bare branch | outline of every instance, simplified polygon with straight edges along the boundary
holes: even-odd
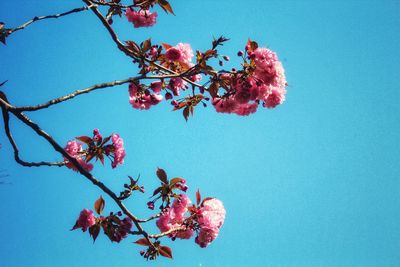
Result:
[[[157,234],[153,234],[149,235],[149,238],[154,238],[156,239],[161,237],[166,236],[175,232],[182,231],[186,230],[188,228],[184,227],[176,227],[178,228],[173,228],[165,232]]]
[[[138,219],[138,222],[144,223],[157,218],[160,217],[161,213],[157,213],[159,214],[156,214],[148,218],[144,219]]]
[[[35,22],[38,21],[46,19],[56,19],[70,14],[88,10],[90,8],[87,6],[86,6],[79,8],[75,8],[69,11],[62,13],[52,15],[42,16],[37,16],[23,24],[15,28],[11,29],[9,29],[8,35],[9,35],[15,32],[23,29]]]
[[[27,162],[23,160],[19,157],[19,150],[17,145],[11,133],[11,131],[9,125],[9,116],[8,112],[6,108],[2,106],[3,119],[4,123],[5,132],[8,139],[14,151],[14,158],[16,162],[23,166],[28,167],[52,166],[56,166],[60,167],[65,165],[65,162],[43,162],[45,161],[37,162]],[[5,97],[4,93],[0,93],[0,97],[3,101],[7,101],[7,99],[3,99],[3,97]]]

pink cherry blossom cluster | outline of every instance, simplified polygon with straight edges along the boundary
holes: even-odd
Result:
[[[83,232],[87,231],[87,229],[94,225],[96,222],[96,218],[93,214],[93,211],[86,209],[85,209],[81,211],[79,216],[76,222],[74,227],[71,229],[74,230],[80,228],[81,228]]]
[[[93,170],[93,165],[89,163],[88,163],[82,158],[86,156],[86,154],[84,150],[83,152],[82,145],[82,144],[74,140],[70,140],[64,149],[70,156],[75,158],[78,162],[85,170],[89,172]],[[64,159],[66,162],[66,167],[67,167],[73,170],[78,171],[74,164],[70,162],[64,157]]]
[[[150,11],[146,10],[142,10],[136,11],[130,8],[127,8],[125,14],[129,22],[133,22],[134,28],[145,27],[150,27],[156,24],[157,12],[151,13]]]
[[[184,215],[188,210],[188,208],[191,203],[190,199],[185,195],[182,194],[174,201],[171,207],[164,210],[159,218],[156,223],[157,227],[163,232],[169,231],[171,229],[181,227],[185,219]],[[193,234],[193,229],[188,228],[184,231],[179,231],[174,233],[170,235],[171,238],[190,239]]]
[[[218,235],[220,229],[224,222],[226,211],[221,201],[214,198],[207,198],[199,208],[190,207],[191,203],[190,199],[185,195],[181,195],[173,202],[171,207],[164,210],[156,223],[160,231],[164,232],[184,226],[186,229],[182,231],[178,231],[168,235],[173,239],[177,238],[184,239],[190,239],[196,230],[197,236],[194,241],[201,247],[205,249]],[[189,210],[189,215],[185,217],[188,212]]]
[[[151,106],[156,105],[162,101],[163,97],[160,93],[163,88],[167,91],[164,99],[169,100],[173,98],[173,96],[179,96],[181,90],[186,90],[188,87],[188,83],[179,77],[174,77],[169,79],[168,83],[161,81],[152,82],[149,86],[135,82],[130,83],[129,88],[129,101],[133,108],[143,110],[148,110]],[[181,64],[189,68],[195,65],[191,62],[194,55],[190,44],[184,43],[179,43],[175,46],[167,49],[164,55],[166,60],[172,63]],[[201,74],[195,74],[189,78],[194,82],[200,81],[202,77]],[[155,57],[158,53],[156,47],[151,47],[149,56]],[[177,101],[171,103],[173,104]]]
[[[232,86],[232,92],[222,97],[217,97],[213,99],[213,104],[217,112],[228,113],[235,113],[239,115],[245,116],[250,114],[256,112],[259,103],[262,101],[264,107],[273,108],[282,103],[285,99],[286,88],[287,84],[283,67],[276,54],[267,48],[258,48],[253,51],[247,45],[248,58],[253,61],[255,69],[252,75],[238,74],[222,74],[220,78]],[[239,52],[240,56],[243,53]]]
[[[145,89],[145,87],[137,82],[132,82],[129,86],[129,103],[131,104],[133,108],[140,109],[149,109],[152,105],[156,105],[162,101],[163,97],[160,93],[159,95],[160,89],[161,91],[160,85],[154,86],[154,90],[152,87],[153,93],[151,93],[149,89]]]
[[[75,137],[76,139],[82,142],[88,146],[83,150],[83,144],[75,140],[70,140],[64,149],[70,156],[75,158],[78,162],[85,170],[89,172],[93,170],[93,165],[88,162],[94,159],[99,160],[104,164],[104,156],[110,157],[112,168],[116,168],[119,165],[123,164],[126,153],[125,154],[124,144],[122,138],[118,134],[114,133],[110,136],[106,138],[103,138],[98,129],[93,129],[93,138],[86,136]],[[74,164],[64,157],[65,165],[69,168],[73,170],[78,171]],[[111,144],[108,144],[109,140],[111,140]]]
[[[220,229],[224,222],[226,212],[222,202],[220,200],[213,198],[206,200],[200,208],[198,214],[198,222],[200,226],[200,230],[198,235],[195,240],[198,245],[203,248],[208,246],[218,235]]]
[[[118,134],[114,133],[111,136],[112,143],[114,148],[114,158],[112,162],[112,168],[116,168],[117,165],[121,165],[124,163],[125,153],[124,144],[122,139]]]

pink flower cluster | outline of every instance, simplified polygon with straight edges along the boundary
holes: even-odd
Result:
[[[165,56],[167,59],[171,61],[180,62],[188,65],[191,64],[192,57],[194,56],[193,51],[190,45],[191,44],[183,43],[178,43],[175,47],[171,47],[166,51]]]
[[[175,232],[169,236],[173,238],[190,239],[193,235],[195,228],[198,232],[198,234],[194,241],[203,248],[208,246],[218,235],[220,229],[224,222],[226,211],[221,201],[215,198],[211,198],[204,201],[202,206],[198,208],[196,212],[192,212],[192,216],[185,217],[185,214],[188,210],[188,208],[191,203],[190,199],[185,195],[180,195],[172,204],[171,208],[166,209],[161,215],[156,224],[160,230],[163,232],[186,225],[186,230]],[[194,223],[189,223],[189,221],[193,219]]]
[[[126,16],[129,22],[133,22],[134,28],[144,27],[148,27],[153,26],[156,22],[157,14],[156,12],[152,13],[150,11],[146,10],[135,11],[135,10],[128,8],[126,10]]]
[[[187,211],[189,206],[191,203],[190,199],[185,195],[180,195],[172,204],[172,206],[163,211],[163,212],[157,221],[156,224],[160,231],[165,232],[171,229],[181,227],[185,219],[184,215]],[[183,231],[179,231],[174,233],[169,236],[173,238],[190,239],[194,233],[192,229],[188,228],[187,230]]]
[[[85,232],[85,231],[96,223],[96,219],[91,210],[85,209],[81,211],[79,216],[73,228],[73,230],[75,229],[82,228],[82,231]]]
[[[144,90],[141,85],[134,82],[132,82],[129,86],[129,101],[133,108],[144,110],[142,109],[149,109],[152,105],[156,105],[162,101],[163,97],[163,96],[159,94],[159,93],[161,89],[161,81],[158,85],[154,85],[154,90],[152,87],[154,93],[150,93],[150,91],[148,90]]]
[[[116,168],[116,166],[124,163],[125,151],[123,141],[118,134],[114,133],[111,135],[111,139],[114,147],[114,159],[112,163],[112,168]]]
[[[235,113],[239,115],[245,116],[257,111],[259,101],[262,101],[264,107],[273,108],[280,104],[282,104],[285,99],[286,87],[287,84],[283,67],[276,54],[267,48],[258,48],[251,52],[249,50],[249,58],[254,60],[255,70],[252,76],[248,76],[246,77],[241,74],[237,75],[231,74],[225,74],[221,75],[221,78],[228,82],[231,86],[233,93],[227,96],[213,99],[213,104],[217,112],[228,113]]]
[[[82,148],[82,144],[74,140],[70,140],[64,149],[70,156],[75,158],[78,162],[85,170],[89,172],[93,170],[93,165],[89,163],[86,163],[86,162],[82,157],[86,156],[85,155]],[[66,166],[67,167],[73,170],[77,171],[77,169],[74,164],[70,162],[65,158],[63,160],[67,161]]]
[[[199,210],[198,218],[198,222],[200,226],[200,230],[198,235],[195,240],[198,245],[203,248],[208,246],[218,235],[220,229],[224,222],[226,212],[222,202],[218,199],[212,198],[204,201],[203,205]]]

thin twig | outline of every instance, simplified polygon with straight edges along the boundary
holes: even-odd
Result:
[[[166,236],[175,232],[179,231],[183,231],[187,229],[186,227],[176,227],[178,228],[173,228],[165,232],[157,234],[153,234],[149,235],[149,238],[154,238],[156,239],[161,237]]]
[[[12,135],[9,125],[9,116],[8,112],[6,108],[2,106],[2,110],[4,125],[5,132],[8,139],[14,151],[14,158],[16,162],[23,166],[28,167],[52,166],[56,166],[60,167],[65,165],[65,162],[43,162],[45,161],[37,162],[27,162],[23,160],[19,157],[19,150],[17,145]],[[0,98],[5,101],[8,101],[5,97],[4,93],[0,93]]]
[[[138,219],[138,222],[144,223],[157,218],[160,217],[161,213],[157,213],[159,214],[156,214],[148,218],[144,219]]]
[[[69,11],[63,13],[51,15],[43,16],[37,16],[23,24],[15,28],[11,29],[9,29],[8,35],[9,35],[17,31],[21,30],[25,28],[34,22],[46,19],[56,19],[70,14],[88,10],[90,8],[87,6],[86,6],[79,8],[75,8]]]

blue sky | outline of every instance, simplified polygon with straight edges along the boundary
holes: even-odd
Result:
[[[173,250],[175,260],[162,259],[146,263],[138,254],[140,248],[132,244],[133,237],[119,244],[113,244],[102,235],[94,245],[87,234],[70,230],[81,208],[90,208],[101,193],[82,177],[66,168],[22,168],[13,161],[11,148],[0,125],[0,167],[11,176],[4,178],[12,185],[0,185],[0,266],[203,266],[400,266],[400,178],[399,151],[400,99],[398,73],[400,58],[399,1],[253,1],[249,4],[238,1],[170,1],[177,16],[165,15],[160,9],[157,25],[148,29],[135,29],[124,19],[116,19],[114,25],[121,39],[141,41],[150,37],[153,41],[170,43],[187,42],[195,49],[204,50],[208,48],[213,36],[223,35],[231,39],[220,51],[232,58],[228,66],[239,65],[236,52],[243,48],[248,37],[277,52],[284,65],[289,84],[286,103],[273,110],[261,109],[250,117],[218,114],[211,107],[197,109],[195,116],[186,124],[180,113],[172,112],[169,103],[163,103],[147,111],[133,110],[128,103],[127,85],[83,95],[74,100],[29,115],[62,144],[76,136],[88,134],[97,127],[104,135],[117,131],[124,140],[127,151],[126,164],[114,170],[108,167],[96,166],[93,173],[117,192],[121,188],[127,175],[141,175],[141,181],[149,192],[158,185],[154,173],[158,165],[172,176],[182,176],[188,180],[189,194],[193,200],[197,188],[206,196],[215,196],[223,201],[227,210],[227,217],[218,239],[206,249],[201,249],[192,241],[165,241]],[[96,83],[136,76],[137,69],[116,47],[92,13],[86,12],[55,20],[39,22],[11,36],[7,46],[0,46],[0,81],[9,80],[4,88],[10,101],[16,105],[35,104]],[[19,25],[36,15],[52,14],[84,5],[79,1],[21,1],[0,2],[0,20],[10,27]],[[13,133],[20,147],[23,159],[56,161],[61,159],[45,142],[16,120],[12,120]],[[145,205],[148,200],[147,195],[128,200],[127,205],[141,218],[150,214]],[[106,212],[116,208],[107,198]]]

